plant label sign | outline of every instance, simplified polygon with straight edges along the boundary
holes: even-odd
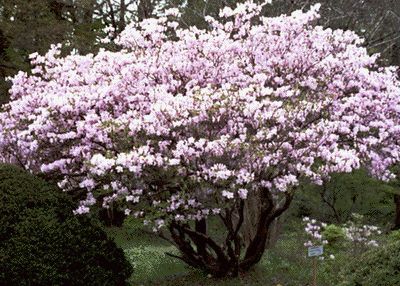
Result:
[[[308,248],[308,257],[312,257],[319,256],[323,254],[323,246],[313,246]]]

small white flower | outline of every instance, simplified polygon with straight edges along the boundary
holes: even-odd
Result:
[[[248,190],[244,189],[239,189],[238,192],[240,198],[244,200],[245,199],[247,198]]]
[[[180,164],[180,160],[178,159],[173,158],[175,159],[170,159],[168,163],[170,166],[175,166]]]
[[[230,199],[234,198],[234,196],[233,192],[225,191],[226,190],[222,191],[222,196],[228,198],[226,199]]]
[[[169,8],[171,9],[167,9],[165,12],[166,17],[167,16],[178,17],[181,15],[179,9],[175,8]]]
[[[75,215],[78,214],[82,214],[89,213],[90,209],[86,206],[82,205],[78,207],[79,208],[73,211],[73,212]]]

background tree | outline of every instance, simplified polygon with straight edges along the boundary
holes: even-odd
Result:
[[[7,89],[11,86],[5,81],[5,77],[11,76],[15,74],[19,71],[28,71],[30,67],[28,56],[35,52],[42,54],[46,53],[52,44],[63,43],[67,52],[72,49],[76,49],[83,54],[94,51],[95,40],[101,27],[101,23],[93,17],[94,1],[81,0],[74,2],[70,1],[48,0],[44,1],[36,0],[24,1],[26,0],[0,0],[0,73],[1,77],[0,82],[0,102],[4,102],[8,100],[8,94]]]
[[[334,29],[353,30],[366,40],[364,44],[371,53],[381,53],[388,64],[398,65],[400,58],[398,51],[400,40],[400,2],[389,0],[376,1],[354,0],[327,0],[323,1],[309,0],[301,0],[297,1],[287,0],[276,0],[273,4],[274,8],[265,10],[268,15],[285,14],[289,13],[295,9],[305,9],[309,4],[321,3],[321,17],[318,23],[326,27],[330,27]]]

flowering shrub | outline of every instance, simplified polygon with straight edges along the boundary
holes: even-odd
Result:
[[[306,223],[305,231],[309,238],[309,239],[305,244],[304,242],[304,246],[308,247],[322,245],[328,244],[328,242],[325,238],[324,240],[323,237],[321,233],[322,230],[327,227],[327,224],[321,222],[317,222],[315,219],[311,219],[308,217],[306,217],[302,219],[304,220],[302,221]]]
[[[320,222],[314,219],[310,219],[309,217],[304,217],[303,219],[303,223],[305,223],[305,228],[304,228],[306,235],[307,233],[308,241],[304,243],[304,246],[307,247],[320,246],[324,246],[328,245],[329,241],[323,236],[323,231],[326,229],[327,225],[326,223]],[[324,260],[326,257],[331,259],[335,258],[334,254],[329,251],[327,251],[324,247],[324,251],[323,255],[318,257],[320,260]]]
[[[370,246],[375,247],[379,246],[378,242],[374,238],[382,233],[380,229],[376,226],[370,225],[366,225],[362,223],[363,216],[358,214],[352,214],[352,220],[347,223],[344,227],[346,238],[352,242],[354,251],[358,251],[360,252],[364,251],[366,247]]]
[[[312,25],[318,17],[319,4],[312,6],[308,12],[299,11],[273,18],[261,17],[260,12],[267,3],[257,5],[250,1],[233,8],[225,8],[220,12],[221,21],[208,17],[209,30],[177,28],[176,11],[170,11],[166,16],[130,25],[114,42],[122,47],[120,52],[102,50],[96,55],[60,57],[59,47],[55,46],[44,56],[32,55],[32,76],[22,72],[13,78],[10,103],[4,106],[0,118],[0,153],[4,161],[16,162],[35,172],[43,172],[59,180],[59,186],[66,191],[87,190],[87,196],[75,213],[87,213],[98,197],[102,196],[104,208],[118,200],[126,205],[126,214],[143,219],[157,231],[169,230],[169,237],[181,252],[180,258],[192,266],[201,268],[217,276],[232,275],[247,270],[261,259],[271,223],[289,207],[296,187],[302,179],[318,184],[332,172],[350,172],[365,163],[373,175],[386,180],[394,177],[388,168],[399,159],[399,86],[394,68],[381,68],[376,65],[377,55],[369,56],[359,37],[351,31],[333,30]],[[222,246],[208,235],[206,219],[210,216],[219,216],[228,233]],[[247,215],[255,219],[254,237],[243,247],[240,234]],[[257,204],[249,206],[246,202],[250,195],[259,197]]]
[[[351,251],[355,254],[359,254],[365,251],[370,247],[375,247],[379,246],[378,242],[374,239],[382,233],[380,229],[376,226],[362,224],[363,216],[358,214],[352,214],[352,220],[341,226],[331,225],[306,217],[303,218],[304,229],[308,239],[304,244],[305,247],[320,246],[326,246],[325,248],[324,255],[319,258],[322,260],[327,257],[334,259],[335,257],[334,253],[340,250],[338,247],[345,247],[340,243],[344,240],[351,243]]]

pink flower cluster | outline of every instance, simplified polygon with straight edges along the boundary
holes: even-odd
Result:
[[[321,232],[327,225],[314,219],[310,219],[309,217],[304,217],[303,219],[303,223],[305,223],[305,227],[304,229],[309,239],[308,241],[304,243],[304,247],[309,247],[323,245],[329,244],[327,240],[323,238]]]
[[[297,11],[291,14],[272,18],[260,16],[262,6],[249,1],[232,10],[227,8],[221,11],[222,22],[207,16],[211,28],[207,30],[177,28],[170,16],[130,24],[115,41],[122,47],[118,52],[102,50],[97,54],[60,56],[60,46],[54,46],[45,56],[31,55],[34,68],[31,75],[21,72],[13,78],[10,103],[3,106],[0,115],[0,153],[3,161],[17,162],[34,172],[42,171],[61,179],[59,185],[65,190],[86,189],[89,193],[108,192],[105,203],[120,200],[125,201],[127,209],[140,209],[141,216],[181,219],[198,219],[217,212],[221,204],[244,199],[261,188],[267,188],[273,192],[290,192],[304,178],[319,183],[332,172],[350,172],[364,164],[370,168],[371,173],[383,179],[393,178],[388,168],[399,160],[399,135],[400,89],[394,68],[381,68],[376,65],[376,56],[369,56],[359,37],[351,31],[334,30],[312,25],[318,14],[319,5],[312,6],[308,12]],[[83,202],[77,213],[88,212],[88,203]],[[165,225],[159,221],[156,227]]]

